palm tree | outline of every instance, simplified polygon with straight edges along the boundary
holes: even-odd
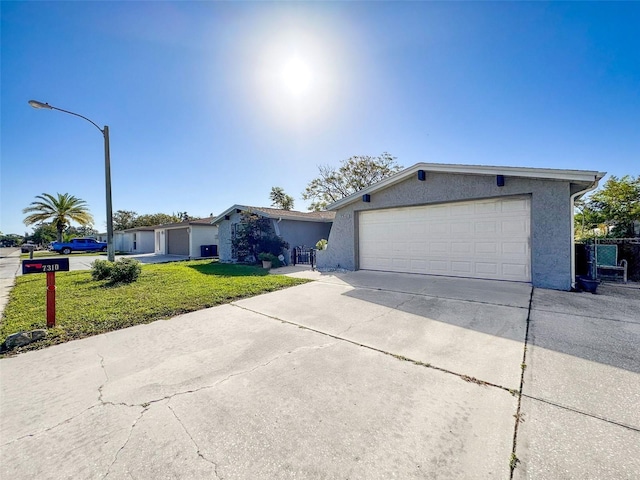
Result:
[[[57,197],[46,193],[35,197],[37,200],[31,203],[29,207],[23,209],[23,214],[31,213],[23,220],[27,226],[48,221],[57,229],[57,242],[62,241],[62,233],[72,220],[83,226],[93,224],[93,217],[89,212],[87,202],[67,193],[62,194],[56,193]]]

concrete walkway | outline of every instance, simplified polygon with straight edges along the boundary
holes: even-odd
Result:
[[[301,273],[317,277],[318,281],[174,318],[27,353],[1,360],[0,478],[26,478],[343,479],[435,478],[450,479],[636,479],[640,470],[640,322],[640,290],[622,295],[614,289],[595,295],[533,289],[527,284],[366,272],[337,274]]]
[[[21,262],[20,259],[20,248],[0,248],[0,319],[9,298],[9,294],[15,283],[15,277],[19,274]]]

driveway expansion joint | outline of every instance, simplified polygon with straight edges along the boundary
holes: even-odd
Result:
[[[520,385],[518,393],[517,409],[515,415],[515,421],[512,446],[512,450],[509,464],[510,466],[510,479],[513,480],[514,475],[517,465],[520,461],[517,457],[517,440],[519,424],[524,421],[523,416],[524,415],[521,411],[521,406],[522,402],[524,381],[526,366],[527,351],[533,301],[534,291],[534,287],[531,287],[527,318],[526,321],[525,337],[524,341],[523,354],[521,365],[521,374]]]
[[[475,384],[480,386],[493,387],[508,392],[515,396],[514,390],[507,387],[456,372],[424,362],[390,352],[343,337],[339,336],[341,334],[333,334],[325,332],[294,322],[286,320],[270,315],[239,305],[235,303],[231,303],[230,305],[262,316],[269,319],[278,321],[287,324],[341,341],[349,343],[353,345],[387,355],[393,357],[398,360],[415,364],[413,365],[424,367],[455,376],[466,382]]]

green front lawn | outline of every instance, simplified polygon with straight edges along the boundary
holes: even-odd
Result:
[[[180,314],[230,302],[234,300],[304,283],[308,280],[268,274],[266,270],[254,266],[221,264],[207,260],[190,261],[142,266],[142,272],[138,281],[127,285],[109,286],[106,281],[93,281],[89,271],[64,272],[56,274],[56,327],[50,330],[46,340],[29,345],[23,349],[35,349],[54,344],[171,317]],[[9,334],[46,327],[46,276],[42,274],[31,274],[17,278],[0,325],[0,344]]]

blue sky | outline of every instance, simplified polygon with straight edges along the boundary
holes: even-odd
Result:
[[[640,2],[492,3],[344,2],[323,3],[175,2],[6,2],[2,2],[0,228],[3,233],[25,233],[22,210],[41,192],[74,194],[88,202],[99,230],[105,231],[104,157],[101,133],[86,121],[59,112],[31,109],[26,102],[33,99],[79,113],[111,129],[113,208],[148,213],[187,211],[192,216],[216,215],[235,203],[268,207],[270,187],[279,186],[295,198],[295,209],[307,210],[300,193],[317,173],[317,165],[335,165],[351,156],[392,153],[405,168],[419,162],[501,165],[606,171],[617,176],[640,173]]]

